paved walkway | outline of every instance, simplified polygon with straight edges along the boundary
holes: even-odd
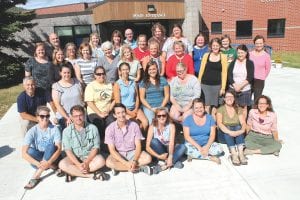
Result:
[[[16,104],[14,104],[0,122],[0,200],[31,200],[40,199],[45,200],[76,199],[129,200],[149,200],[155,199],[166,200],[170,199],[175,200],[189,199],[194,200],[204,199],[249,200],[279,200],[286,199],[291,200],[300,198],[300,163],[299,148],[300,134],[298,134],[300,114],[300,89],[300,70],[287,68],[281,69],[272,69],[271,74],[266,83],[265,94],[272,97],[275,110],[278,114],[280,138],[284,140],[284,145],[279,157],[271,156],[249,156],[249,164],[245,166],[233,167],[228,159],[228,152],[221,158],[222,166],[211,162],[194,160],[190,163],[184,162],[185,166],[183,170],[174,169],[152,176],[141,174],[122,173],[105,182],[79,178],[71,183],[65,183],[63,178],[59,178],[52,174],[50,169],[45,174],[46,178],[33,191],[25,191],[23,187],[31,177],[33,170],[21,157],[22,136],[20,130],[16,108]]]

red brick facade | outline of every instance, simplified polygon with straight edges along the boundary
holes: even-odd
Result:
[[[260,34],[264,36],[266,40],[266,44],[272,46],[273,50],[296,51],[300,51],[300,4],[299,0],[228,0],[224,1],[216,0],[202,0],[202,14],[203,22],[207,27],[210,34],[210,38],[215,37],[219,37],[224,34],[229,34],[232,40],[232,43],[239,43],[252,44],[255,35]],[[285,17],[285,32],[284,37],[272,38],[267,36],[268,19],[280,19]],[[248,39],[240,39],[236,38],[236,21],[240,20],[253,20],[252,37]],[[222,34],[211,34],[211,22],[222,22]]]

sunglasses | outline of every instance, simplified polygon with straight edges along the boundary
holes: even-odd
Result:
[[[103,73],[95,73],[96,76],[105,76],[107,74]]]
[[[161,114],[163,115],[157,115],[157,118],[163,118],[161,117],[165,118],[166,116],[166,114]]]
[[[43,118],[49,119],[50,117],[49,113],[48,115],[38,115],[41,119],[45,119]]]

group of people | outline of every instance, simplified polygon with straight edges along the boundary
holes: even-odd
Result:
[[[281,144],[278,138],[277,119],[272,107],[271,99],[263,95],[264,81],[268,75],[271,67],[269,54],[264,51],[264,38],[258,34],[254,39],[255,50],[249,52],[246,45],[240,45],[235,49],[231,47],[230,37],[226,34],[220,39],[215,37],[208,43],[204,33],[199,33],[195,38],[194,45],[185,37],[179,24],[173,25],[171,37],[166,37],[165,28],[157,22],[152,28],[152,36],[148,41],[146,35],[140,34],[135,42],[133,29],[125,29],[125,41],[120,30],[113,31],[111,40],[101,43],[101,39],[97,33],[92,33],[88,42],[83,42],[79,47],[77,56],[75,43],[67,43],[64,50],[60,46],[59,36],[53,32],[48,36],[51,48],[47,50],[44,43],[36,44],[34,56],[28,60],[25,66],[24,90],[17,99],[18,108],[21,118],[22,130],[25,134],[22,156],[37,170],[25,188],[32,189],[39,183],[42,172],[50,168],[56,170],[58,176],[65,176],[67,182],[73,181],[77,177],[88,177],[101,180],[107,180],[111,177],[103,170],[105,165],[112,170],[112,174],[116,175],[119,171],[144,172],[149,175],[158,173],[169,168],[183,168],[183,156],[187,154],[187,159],[203,159],[221,163],[219,156],[224,155],[220,140],[228,145],[233,165],[247,165],[246,155],[257,154],[270,154],[279,155]],[[183,133],[185,144],[178,144],[176,138]],[[48,102],[55,116],[50,118]],[[153,161],[157,161],[151,168],[149,164]],[[254,93],[254,105],[252,105],[252,93]]]

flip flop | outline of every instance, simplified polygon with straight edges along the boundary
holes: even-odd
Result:
[[[105,173],[101,171],[98,171],[94,172],[94,174],[93,179],[96,180],[104,181],[109,180],[110,176],[110,175]]]
[[[74,176],[72,176],[66,173],[65,172],[66,177],[65,178],[65,182],[71,182],[75,180],[77,178]]]
[[[40,181],[40,179],[32,179],[26,184],[28,185],[24,186],[24,189],[29,190],[33,189]]]

